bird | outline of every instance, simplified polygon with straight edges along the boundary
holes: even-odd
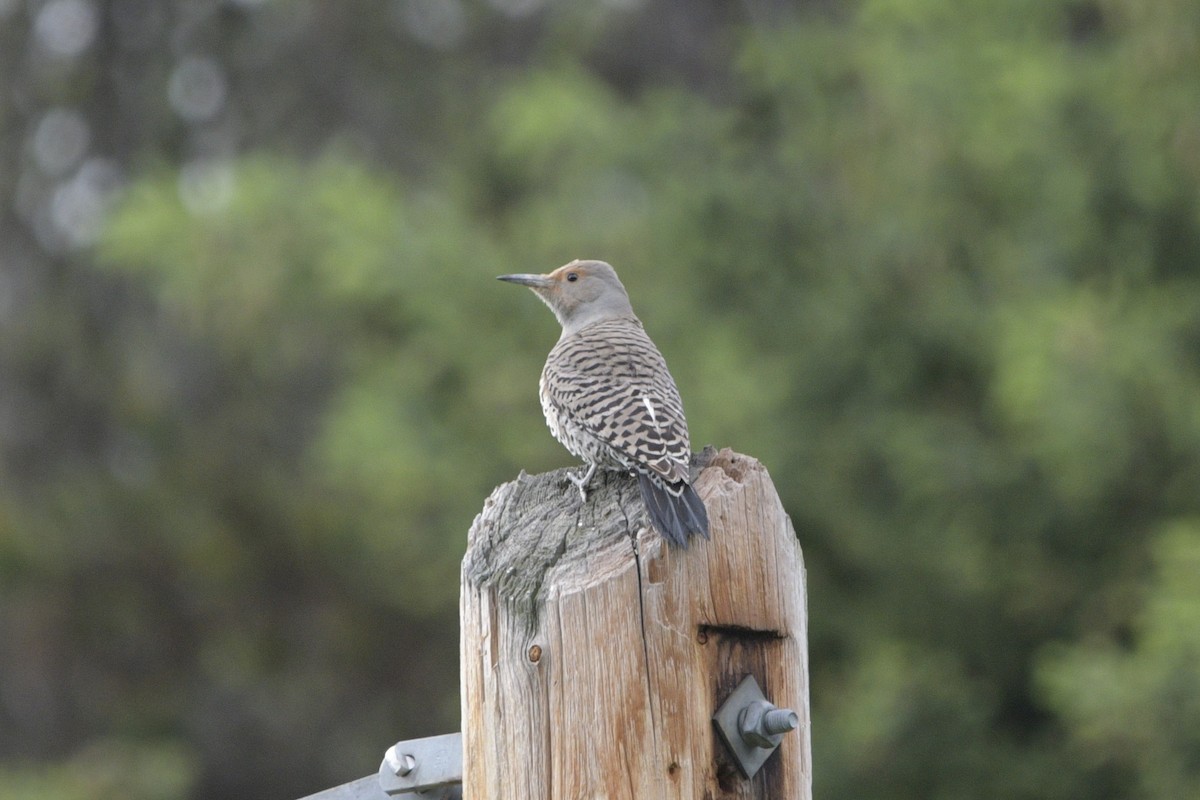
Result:
[[[611,264],[595,260],[575,260],[547,274],[520,273],[497,276],[499,280],[529,287],[554,313],[563,331],[548,356],[539,381],[539,400],[550,432],[569,452],[586,462],[581,474],[568,476],[586,503],[587,486],[597,469],[634,473],[651,522],[666,541],[686,549],[693,534],[709,539],[709,522],[706,508],[691,483],[689,469],[691,453],[688,429],[679,392],[664,359],[633,310],[626,290]]]

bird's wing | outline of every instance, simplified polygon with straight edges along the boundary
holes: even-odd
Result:
[[[687,425],[678,391],[663,358],[639,324],[626,324],[603,330],[584,330],[589,336],[578,336],[560,341],[547,364],[546,392],[551,403],[590,434],[608,445],[625,461],[647,468],[670,483],[686,482],[691,451]]]

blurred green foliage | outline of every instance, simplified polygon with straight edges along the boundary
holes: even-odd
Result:
[[[14,200],[0,227],[0,797],[295,797],[369,772],[392,741],[457,729],[457,568],[470,521],[495,483],[572,462],[545,430],[536,399],[536,375],[558,327],[533,297],[493,282],[504,271],[545,271],[578,256],[612,261],[681,385],[696,447],[711,443],[755,455],[769,467],[797,528],[809,568],[815,787],[828,798],[1179,798],[1200,794],[1200,269],[1200,7],[1190,0],[1066,0],[693,3],[315,2],[157,3],[90,1],[63,7],[92,9],[93,40],[76,53],[54,26],[54,3],[0,4],[0,67],[15,90],[0,108],[0,189]],[[74,116],[85,124],[83,152],[71,150]]]
[[[7,766],[0,770],[0,789],[4,796],[24,800],[92,800],[129,797],[144,798],[148,800],[169,800],[184,796],[197,771],[194,761],[181,745],[137,745],[127,742],[100,739],[93,742],[63,762]]]
[[[1134,621],[1130,641],[1119,643],[1097,637],[1075,646],[1047,646],[1039,659],[1037,674],[1042,688],[1074,734],[1073,750],[1089,768],[1112,764],[1130,773],[1138,797],[1186,797],[1195,794],[1198,785],[1196,753],[1200,751],[1200,730],[1195,726],[1200,710],[1200,610],[1200,523],[1192,519],[1174,523],[1154,537],[1152,548],[1156,569],[1140,600],[1141,609]]]

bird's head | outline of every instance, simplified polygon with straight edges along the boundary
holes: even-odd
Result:
[[[527,286],[549,306],[562,326],[565,336],[594,322],[619,316],[634,316],[626,291],[613,268],[605,262],[590,260],[575,260],[547,274],[513,274],[498,276],[500,280]]]

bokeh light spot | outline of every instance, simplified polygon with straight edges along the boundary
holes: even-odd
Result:
[[[399,0],[395,7],[395,14],[407,32],[419,41],[439,49],[449,49],[461,41],[466,31],[466,14],[460,0]]]
[[[121,182],[121,172],[115,163],[106,159],[95,158],[87,161],[71,180],[65,182],[55,189],[50,202],[50,218],[57,233],[72,247],[80,247],[92,244],[100,233],[114,194]]]
[[[231,164],[223,159],[199,159],[189,163],[181,169],[178,181],[178,191],[181,202],[189,212],[200,215],[217,213],[226,208],[233,197],[235,186],[235,177]]]
[[[75,166],[84,155],[90,142],[90,131],[86,121],[77,110],[65,108],[55,108],[48,111],[39,122],[33,136],[33,153],[38,165],[45,174],[52,176],[62,175]]]
[[[202,122],[212,119],[224,108],[227,94],[226,82],[223,70],[215,60],[208,57],[192,56],[181,60],[172,73],[169,82],[168,93],[171,106],[182,118],[190,122]]]
[[[34,28],[37,38],[45,49],[54,55],[65,58],[76,57],[89,47],[96,35],[98,24],[97,12],[93,4],[84,0],[51,0],[42,7],[35,19]]]

